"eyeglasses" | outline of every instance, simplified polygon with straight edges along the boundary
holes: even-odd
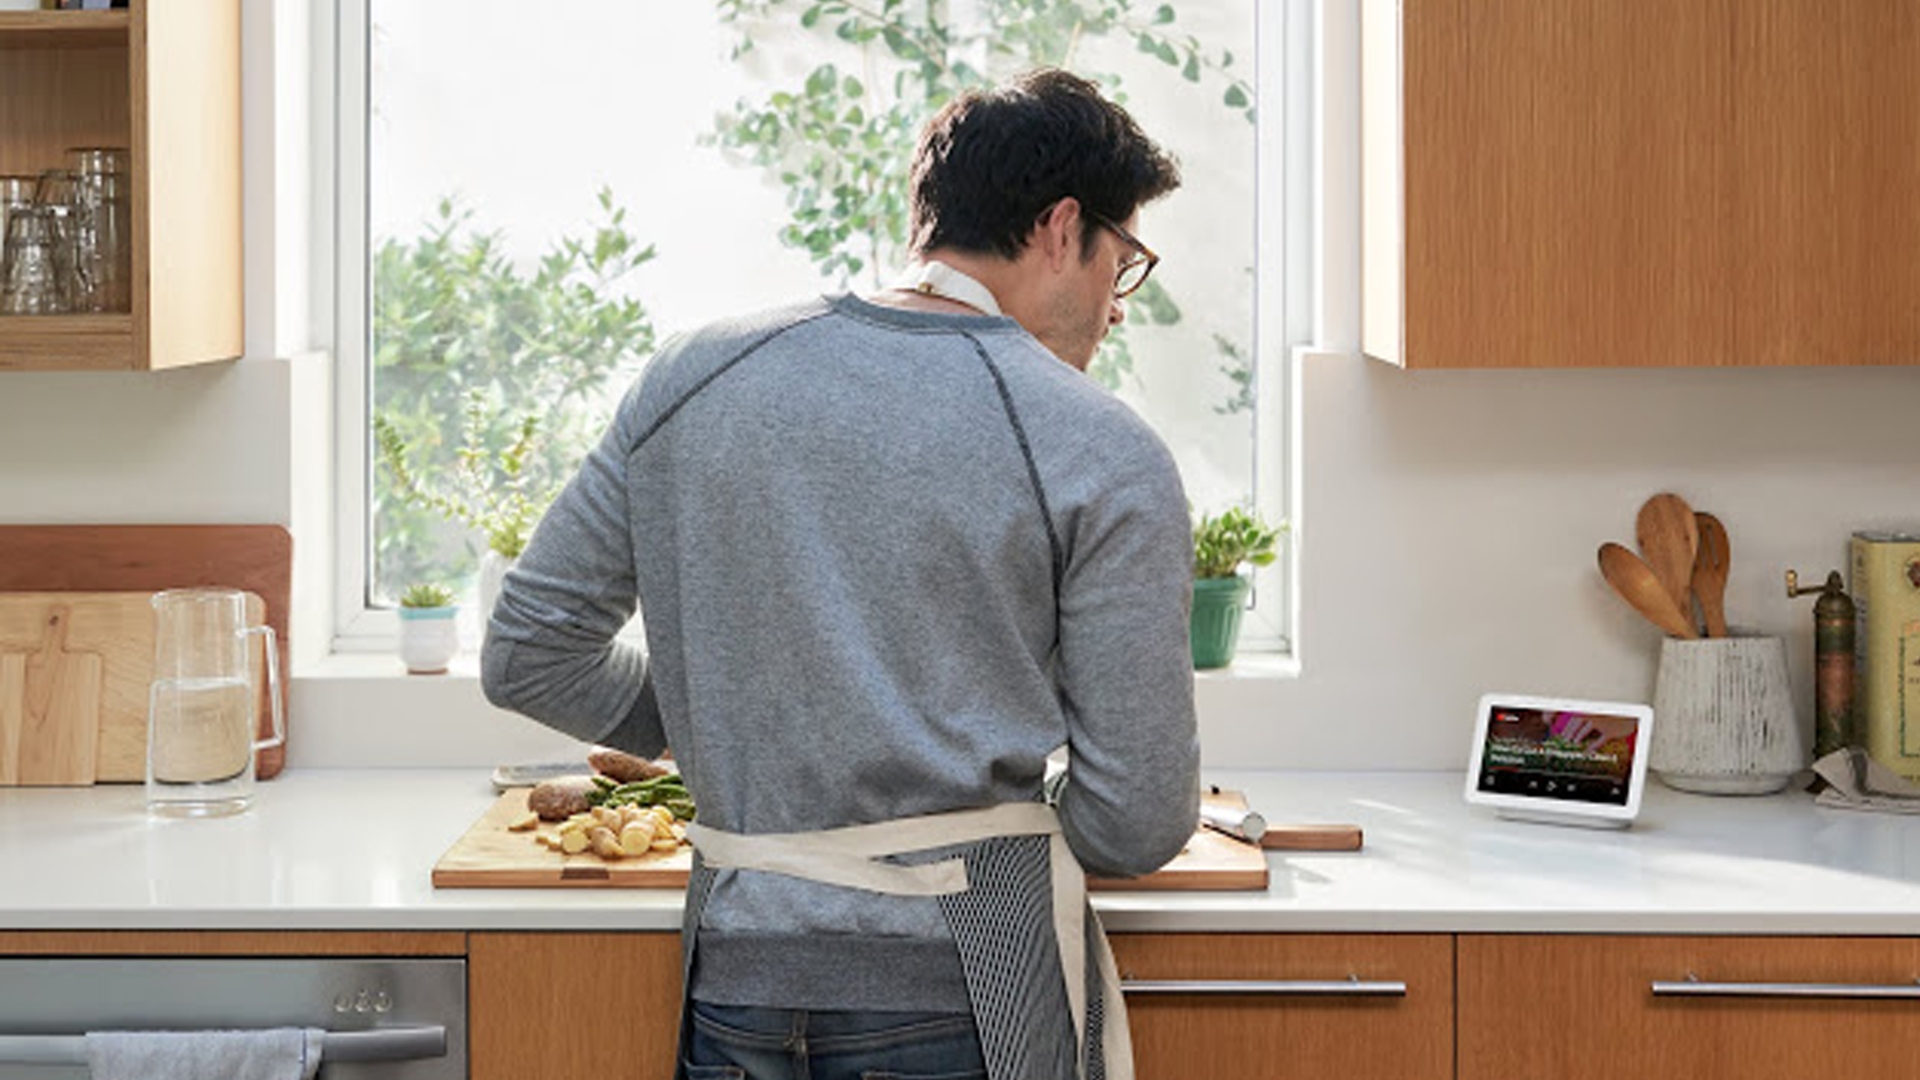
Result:
[[[1159,260],[1159,256],[1117,223],[1089,211],[1088,216],[1096,223],[1112,232],[1136,251],[1121,263],[1116,276],[1113,295],[1117,299],[1127,297],[1142,287]]]

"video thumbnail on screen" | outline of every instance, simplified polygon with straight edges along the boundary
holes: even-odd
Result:
[[[1482,792],[1535,796],[1614,805],[1626,805],[1638,730],[1636,717],[1494,705],[1489,722],[1479,785]]]

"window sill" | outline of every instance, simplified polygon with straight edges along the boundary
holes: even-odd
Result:
[[[291,683],[289,766],[312,768],[490,768],[501,763],[581,759],[586,746],[486,701],[479,684],[477,653],[457,655],[444,675],[410,675],[392,652],[338,652],[297,665]],[[1281,653],[1243,652],[1226,668],[1196,672],[1196,702],[1203,728],[1223,735],[1272,716],[1276,698],[1300,676],[1297,659]]]

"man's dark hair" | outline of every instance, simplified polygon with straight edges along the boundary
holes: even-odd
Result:
[[[1127,221],[1138,207],[1179,187],[1178,164],[1143,133],[1125,109],[1103,98],[1095,84],[1058,69],[1039,69],[1021,76],[1003,89],[965,92],[941,109],[921,132],[910,175],[911,250],[917,254],[941,247],[1017,258],[1041,214],[1063,197],[1074,196],[1083,208],[1082,250],[1089,250],[1097,223],[1088,213],[1115,223]]]

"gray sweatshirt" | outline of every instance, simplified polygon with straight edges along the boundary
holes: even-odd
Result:
[[[579,738],[652,756],[670,746],[706,824],[741,834],[805,831],[1040,798],[1048,753],[1067,745],[1070,777],[1057,802],[1069,846],[1090,874],[1131,877],[1158,868],[1182,848],[1197,821],[1198,761],[1188,637],[1192,553],[1184,490],[1167,448],[1137,416],[1007,318],[906,312],[843,295],[713,325],[666,345],[625,397],[609,430],[541,522],[492,611],[481,668],[487,698]],[[704,1001],[800,1009],[967,1009],[967,997],[951,936],[933,899],[884,896],[757,871],[721,871],[706,904],[692,989]],[[639,603],[646,650],[614,638]]]

